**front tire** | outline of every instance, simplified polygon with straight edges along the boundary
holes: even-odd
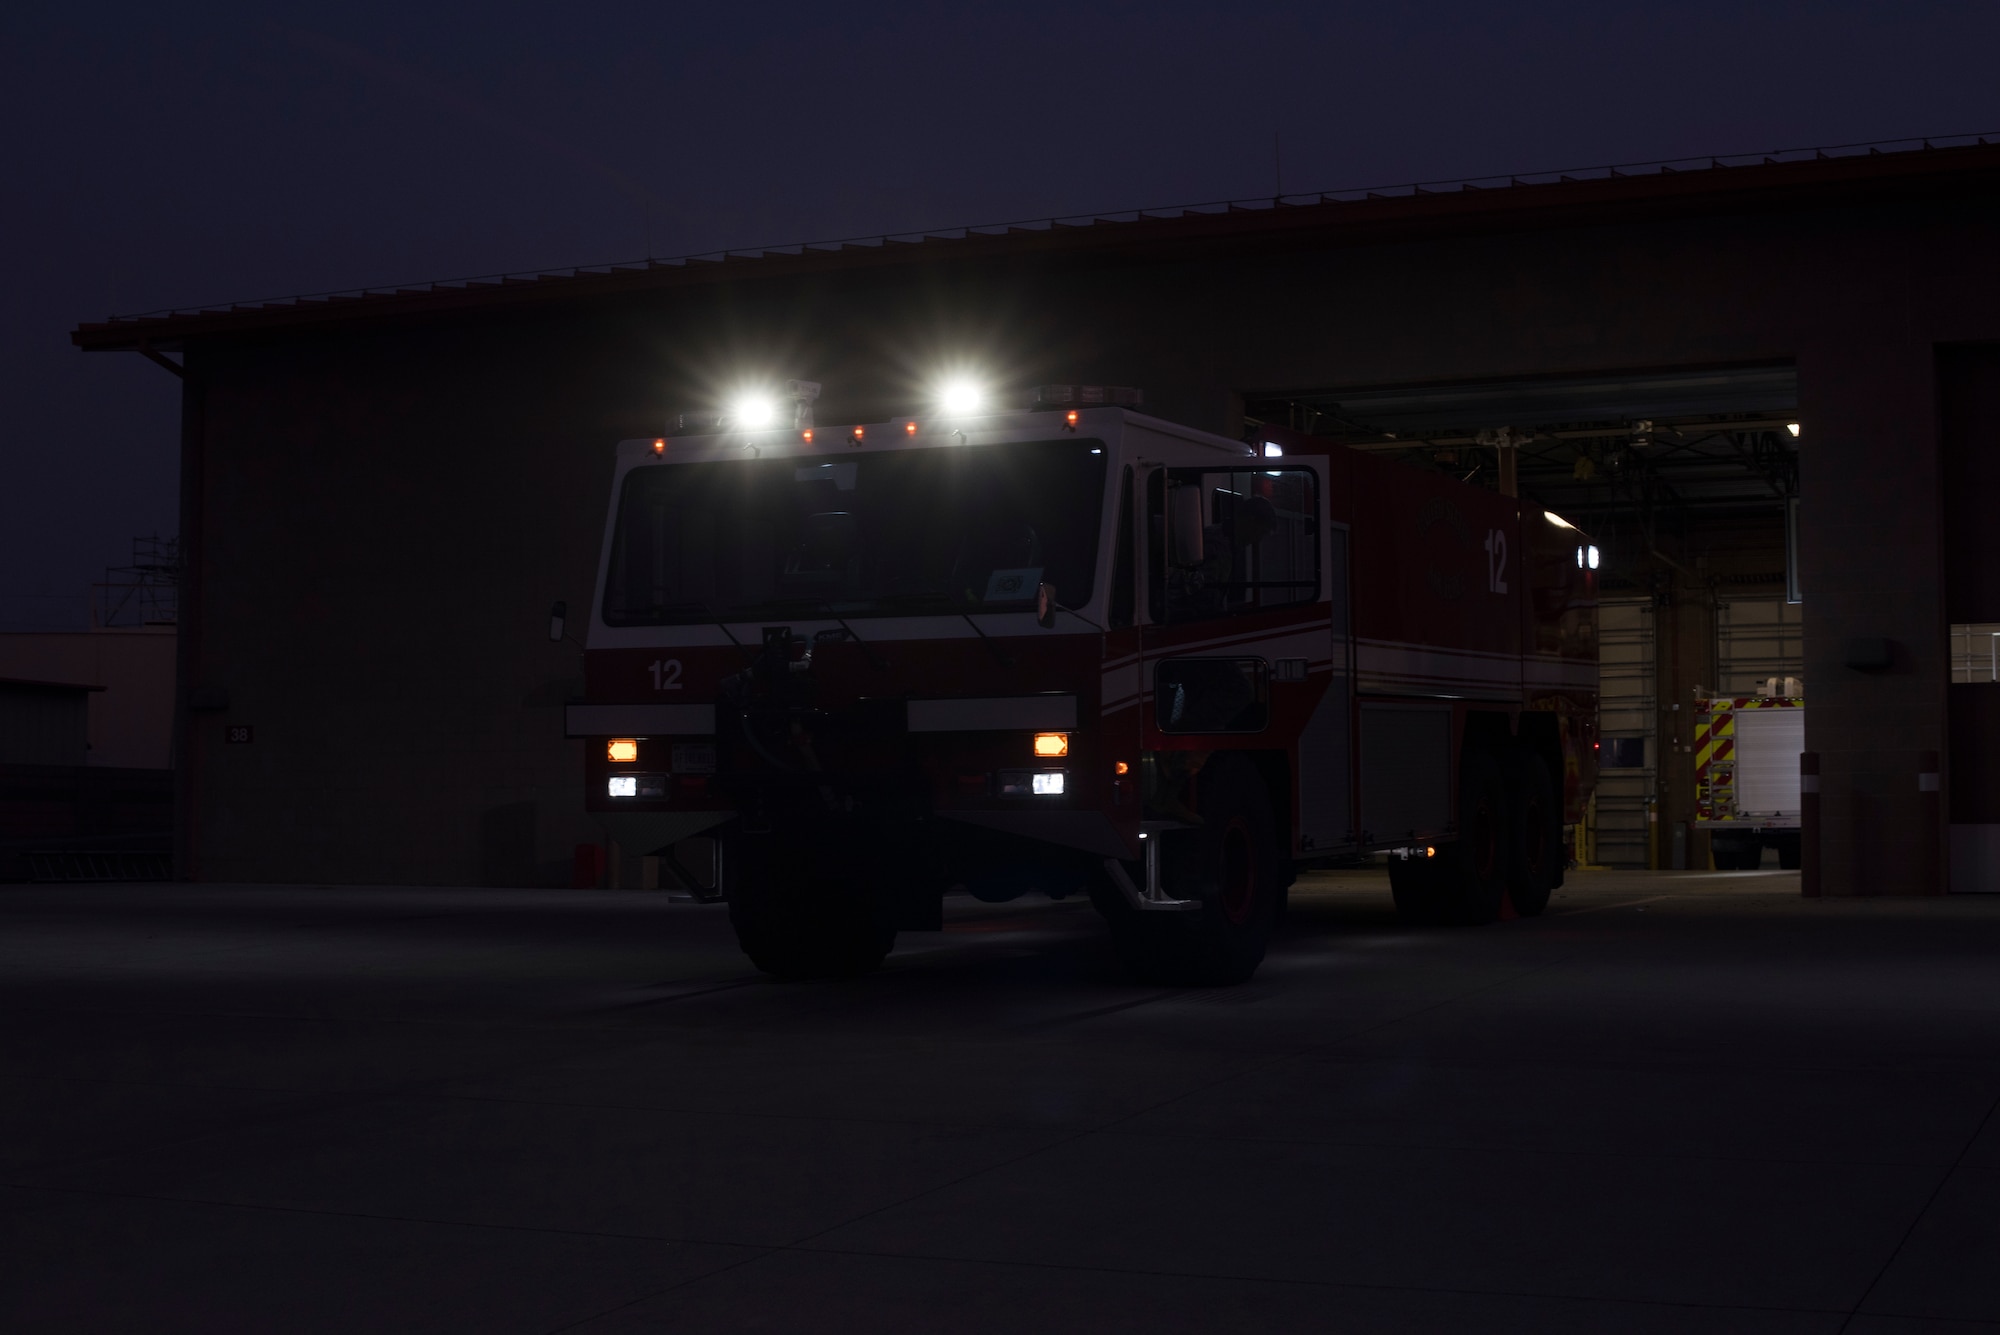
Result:
[[[879,889],[866,879],[844,871],[836,858],[811,858],[766,836],[756,840],[740,837],[731,841],[727,866],[731,872],[728,893],[729,916],[741,948],[758,969],[784,981],[855,976],[878,968],[895,944],[896,932]]]
[[[1253,765],[1238,756],[1220,755],[1205,765],[1198,780],[1201,826],[1159,833],[1162,888],[1172,897],[1199,901],[1194,910],[1135,910],[1121,899],[1102,898],[1120,957],[1129,971],[1149,982],[1179,985],[1228,985],[1246,981],[1262,963],[1288,878],[1264,783]]]

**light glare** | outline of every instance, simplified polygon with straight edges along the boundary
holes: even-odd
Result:
[[[945,413],[955,416],[963,416],[977,412],[982,405],[984,397],[979,387],[969,380],[960,379],[947,382],[940,393],[940,406]]]
[[[734,425],[751,430],[759,430],[771,427],[777,420],[777,410],[775,402],[765,395],[751,394],[738,399],[732,411]]]
[[[1575,526],[1554,512],[1545,510],[1544,515],[1546,520],[1552,524],[1567,529],[1574,529]]]

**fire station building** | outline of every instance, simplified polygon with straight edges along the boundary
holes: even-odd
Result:
[[[1805,866],[1827,896],[2000,891],[2000,545],[1989,538],[2000,474],[2000,146],[1977,141],[1669,164],[900,237],[114,319],[74,330],[80,349],[142,353],[181,379],[181,577],[175,744],[178,872],[194,880],[567,884],[573,847],[602,837],[583,815],[581,743],[563,739],[562,706],[582,689],[579,650],[546,634],[552,602],[587,605],[595,578],[617,440],[656,434],[749,384],[818,381],[820,422],[869,422],[917,410],[942,373],[971,373],[1023,407],[1039,383],[1135,386],[1150,413],[1235,438],[1275,423],[1499,488],[1575,523],[1601,552],[1602,767],[1588,849],[1611,865],[1706,867],[1708,838],[1695,824],[1694,699],[1797,677],[1822,815]]]

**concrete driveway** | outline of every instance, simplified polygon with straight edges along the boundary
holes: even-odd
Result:
[[[1396,925],[1380,873],[1313,875],[1296,888],[1291,924],[1256,980],[1235,990],[1153,989],[1125,982],[1087,904],[953,902],[944,934],[909,935],[882,973],[846,983],[765,982],[736,953],[723,911],[644,893],[248,886],[5,887],[0,903],[0,1329],[23,1331],[1093,1331],[1460,1330],[1947,1331],[2000,1316],[2000,900],[1802,902],[1795,873],[1577,874],[1541,920],[1420,933]]]

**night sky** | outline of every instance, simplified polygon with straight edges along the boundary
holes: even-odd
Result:
[[[1053,215],[1272,194],[1276,134],[1287,192],[2000,129],[2000,3],[1649,4],[1092,4],[1042,6],[664,5],[463,6],[77,5],[10,8],[0,23],[10,297],[0,309],[6,411],[0,431],[0,630],[83,626],[88,582],[126,559],[132,535],[175,531],[178,382],[135,355],[79,354],[66,341],[74,323],[155,308]]]

